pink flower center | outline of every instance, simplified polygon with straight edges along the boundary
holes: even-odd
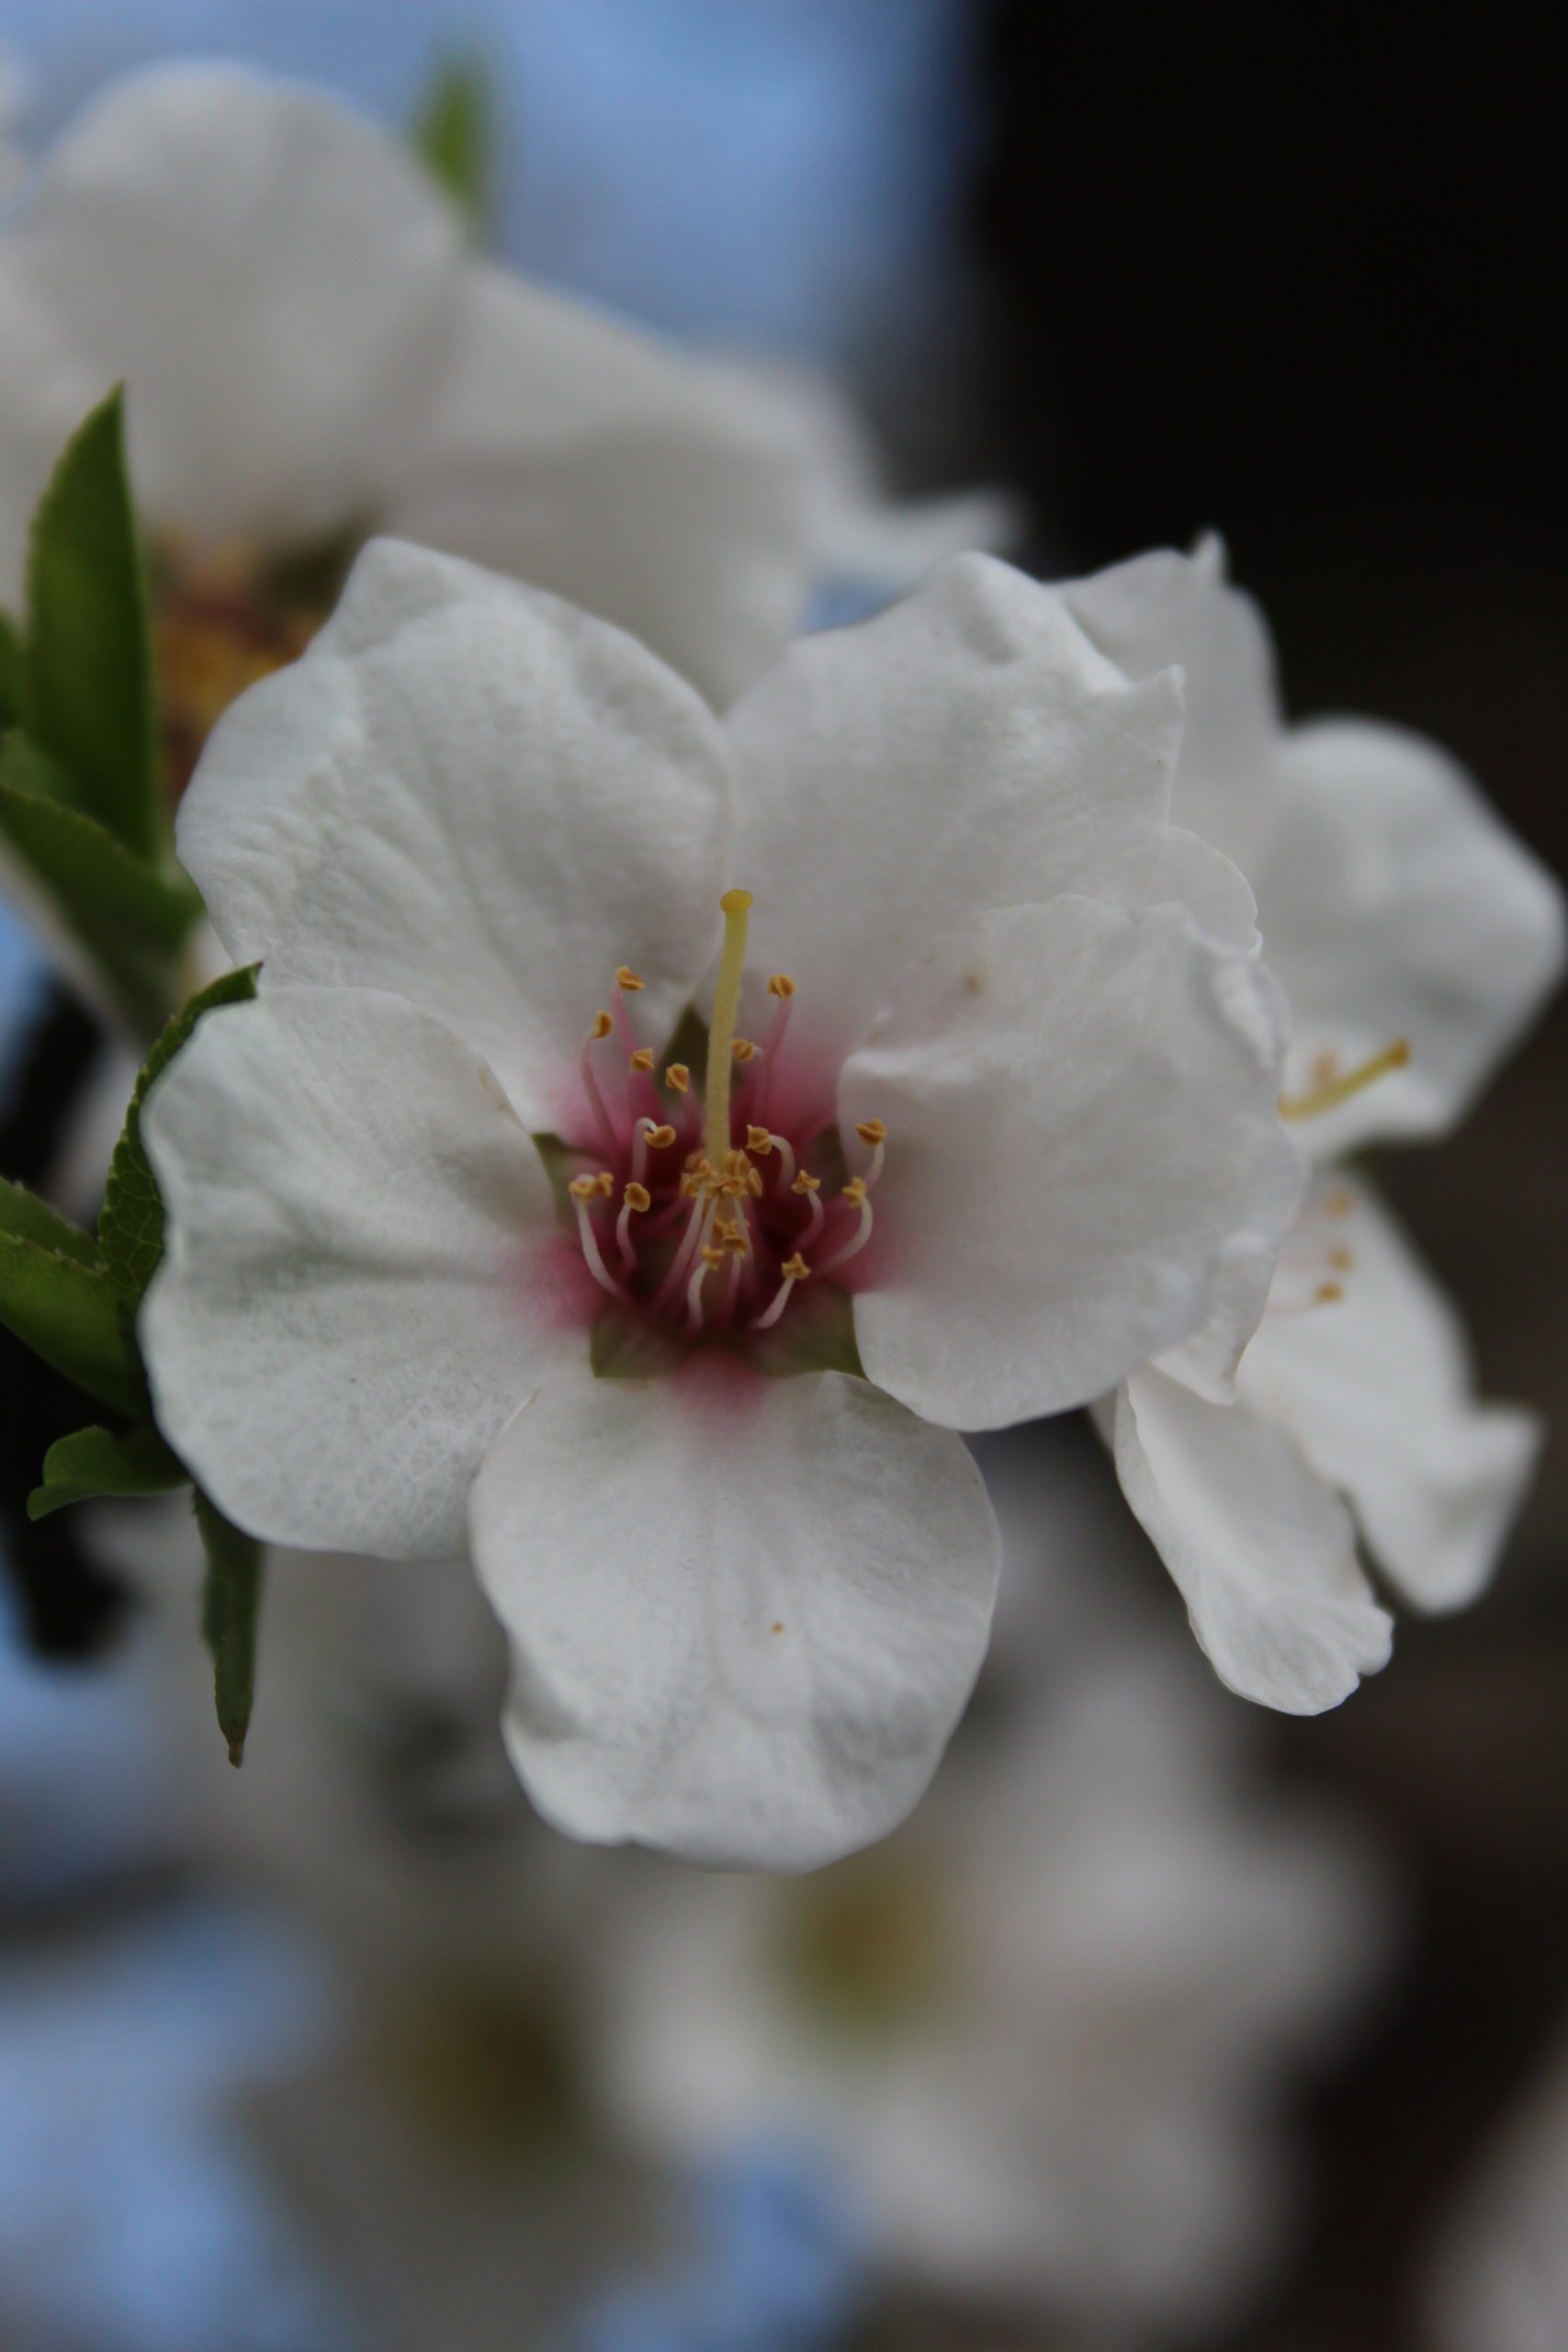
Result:
[[[761,1044],[735,1034],[750,897],[732,890],[720,901],[727,920],[701,1102],[689,1067],[673,1060],[656,1077],[654,1050],[639,1041],[634,1007],[644,982],[625,965],[616,971],[615,1013],[598,1012],[581,1045],[580,1067],[601,1165],[568,1185],[582,1258],[594,1283],[621,1306],[690,1344],[714,1334],[763,1334],[779,1323],[799,1286],[835,1278],[864,1250],[873,1231],[872,1192],[883,1169],[886,1129],[874,1118],[855,1130],[865,1161],[830,1197],[825,1191],[825,1168],[841,1156],[828,1119],[777,1115],[773,1106],[786,1095],[775,1083],[786,1045],[795,983],[783,972],[768,980],[771,1022]]]

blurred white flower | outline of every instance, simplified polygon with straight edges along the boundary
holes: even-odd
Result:
[[[685,2156],[772,2132],[837,2164],[894,2277],[1118,2344],[1213,2327],[1265,2276],[1288,2228],[1292,2166],[1283,2122],[1291,2083],[1337,2042],[1385,1943],[1385,1892],[1363,1853],[1332,1826],[1262,1788],[1235,1739],[1240,1723],[1193,1661],[1121,1625],[1114,1637],[1055,1658],[1050,1702],[965,1728],[940,1783],[893,1840],[807,1881],[695,1875],[650,1860],[625,1881],[617,1933],[600,1939],[596,1970],[606,2008],[595,2049],[601,2096],[641,2144]],[[1103,1550],[1128,1549],[1131,1530],[1074,1499],[1077,1561],[1063,1547],[1058,1503],[1073,1483],[1052,1440],[1021,1432],[1003,1442],[1008,1572],[1102,1583]]]
[[[1519,2109],[1509,2118],[1453,2224],[1426,2296],[1433,2352],[1560,2352],[1568,2340],[1568,2237],[1562,2222],[1568,2209],[1568,2039],[1561,2039]]]
[[[1355,1526],[1404,1595],[1429,1610],[1461,1606],[1485,1585],[1530,1474],[1539,1440],[1533,1415],[1475,1401],[1462,1334],[1450,1306],[1364,1183],[1331,1163],[1362,1144],[1438,1136],[1453,1125],[1537,1010],[1562,967],[1561,893],[1449,757],[1418,737],[1369,722],[1336,719],[1287,729],[1280,714],[1269,644],[1258,608],[1225,581],[1223,550],[1210,540],[1193,557],[1155,553],[1066,588],[1065,598],[1092,639],[1134,679],[1183,664],[1189,711],[1174,791],[1174,816],[1232,857],[1254,887],[1264,951],[1290,1001],[1292,1032],[1283,1110],[1325,1170],[1278,1264],[1261,1249],[1237,1249],[1231,1298],[1199,1350],[1147,1366],[1122,1387],[1112,1412],[1116,1460],[1129,1498],[1180,1587],[1200,1639],[1224,1681],[1248,1696],[1301,1713],[1335,1704],[1387,1657],[1391,1630],[1356,1560]],[[1239,940],[1248,913],[1206,886],[1190,898],[1200,919]]]
[[[515,1645],[510,1750],[546,1816],[590,1839],[635,1838],[709,1860],[805,1868],[884,1833],[924,1788],[980,1664],[992,1605],[997,1537],[980,1482],[955,1433],[1075,1407],[1202,1321],[1232,1236],[1253,1223],[1276,1245],[1299,1201],[1298,1161],[1278,1125],[1272,1000],[1257,967],[1202,939],[1184,909],[1147,904],[1180,709],[1172,678],[1130,686],[1047,592],[986,557],[958,558],[877,622],[804,640],[721,722],[649,653],[600,621],[448,558],[378,541],[303,661],[253,690],[221,722],[182,810],[178,842],[231,956],[265,963],[259,1000],[208,1020],[150,1099],[143,1128],[170,1213],[170,1247],[142,1317],[160,1420],[224,1510],[265,1539],[409,1557],[472,1554]],[[727,891],[705,1109],[682,1064],[658,1088],[654,1055],[712,971],[719,894],[733,873],[755,886],[757,977],[742,979],[749,893]],[[533,1134],[552,1130],[579,1153],[563,1229]],[[836,1159],[858,1170],[836,1195],[820,1182]]]
[[[287,578],[283,563],[383,527],[474,557],[566,594],[639,634],[718,700],[728,698],[775,652],[801,618],[809,574],[808,524],[796,450],[739,380],[469,254],[458,218],[400,144],[324,96],[232,67],[186,65],[152,70],[109,87],[48,157],[0,252],[0,601],[17,597],[30,513],[65,436],[115,379],[126,379],[132,477],[162,553],[164,699],[196,739],[241,684],[298,651],[332,591]]]

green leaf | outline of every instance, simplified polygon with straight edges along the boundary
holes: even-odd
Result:
[[[65,447],[33,518],[28,565],[28,625],[25,700],[29,731],[73,778],[80,805],[129,850],[142,857],[154,857],[167,838],[159,765],[155,693],[146,587],[125,457],[122,388],[116,388],[85,419]]]
[[[164,1223],[163,1203],[141,1142],[141,1112],[149,1088],[185,1044],[204,1014],[214,1008],[247,1001],[255,994],[255,965],[224,975],[192,998],[180,1013],[167,1023],[139,1075],[127,1113],[126,1124],[111,1159],[97,1236],[108,1273],[128,1307],[137,1307],[162,1257]]]
[[[0,1232],[29,1240],[39,1246],[94,1268],[101,1266],[101,1255],[94,1237],[70,1222],[41,1199],[13,1181],[0,1176]]]
[[[198,1487],[194,1496],[195,1514],[208,1564],[203,1597],[202,1631],[213,1660],[216,1713],[231,1765],[241,1765],[254,1704],[257,1628],[264,1561],[263,1545],[233,1526]]]
[[[0,1321],[37,1355],[110,1408],[133,1417],[141,1408],[141,1383],[128,1348],[120,1298],[107,1272],[14,1231],[0,1232]]]
[[[199,895],[185,876],[163,875],[122,846],[96,819],[53,796],[60,773],[47,754],[14,732],[0,749],[0,838],[31,874],[57,915],[101,976],[103,986],[132,1029],[154,1035],[179,995],[180,949],[203,911]]]
[[[28,1498],[28,1517],[35,1521],[73,1503],[107,1497],[142,1496],[169,1490],[188,1483],[188,1475],[152,1424],[145,1424],[118,1435],[97,1425],[85,1428],[54,1442],[45,1454],[42,1482]]]
[[[438,67],[415,119],[414,141],[418,152],[434,178],[457,208],[476,238],[484,236],[494,196],[494,96],[490,74],[479,59],[452,57]]]
[[[26,705],[25,652],[21,634],[16,623],[0,609],[0,729],[19,725],[23,719]]]

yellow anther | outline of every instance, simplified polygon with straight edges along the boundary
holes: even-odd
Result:
[[[844,1186],[840,1197],[852,1206],[860,1206],[865,1200],[867,1188],[863,1179],[857,1177],[852,1179]]]
[[[1328,1263],[1338,1272],[1348,1272],[1352,1270],[1355,1262],[1353,1252],[1348,1249],[1342,1246],[1333,1249],[1328,1254]]]
[[[676,1130],[672,1125],[664,1124],[657,1126],[650,1126],[646,1132],[646,1142],[650,1148],[666,1148],[676,1141]]]
[[[772,997],[788,1000],[796,992],[796,984],[788,974],[781,972],[772,976],[768,981],[766,992]]]
[[[744,966],[750,894],[739,888],[727,891],[719,902],[725,917],[725,932],[715,993],[710,1035],[705,1112],[705,1138],[709,1159],[717,1163],[728,1147],[732,1053]]]
[[[753,1042],[742,1037],[737,1037],[732,1040],[730,1050],[733,1061],[739,1066],[748,1065],[755,1057],[759,1048]]]
[[[805,1195],[819,1191],[821,1180],[803,1168],[795,1176],[791,1188],[795,1193]]]
[[[689,1153],[683,1162],[683,1166],[686,1170],[702,1174],[712,1173],[711,1169],[702,1149],[695,1149]]]
[[[750,1164],[745,1149],[739,1147],[732,1147],[724,1153],[721,1165],[725,1175],[732,1177],[743,1177]]]
[[[744,1231],[738,1228],[725,1234],[722,1245],[724,1250],[733,1256],[744,1256],[750,1252],[750,1242]]]
[[[857,1136],[870,1148],[886,1142],[888,1130],[885,1124],[878,1119],[873,1118],[858,1124],[856,1129]]]
[[[611,1035],[614,1025],[612,1017],[608,1012],[601,1010],[595,1012],[590,1033],[591,1038],[595,1041],[602,1040]]]
[[[723,1249],[711,1244],[704,1244],[700,1250],[700,1257],[704,1264],[711,1268],[716,1267],[723,1262],[725,1252]]]
[[[760,1197],[763,1191],[763,1182],[760,1171],[754,1166],[748,1169],[745,1181],[747,1189],[753,1196]]]
[[[570,1180],[568,1188],[570,1194],[574,1198],[585,1201],[595,1196],[598,1189],[596,1177],[583,1174]]]
[[[1412,1056],[1408,1038],[1398,1037],[1383,1049],[1349,1071],[1319,1085],[1303,1096],[1280,1098],[1277,1108],[1281,1118],[1291,1121],[1304,1120],[1334,1109],[1389,1072],[1407,1065]]]
[[[758,1157],[766,1158],[773,1152],[773,1145],[772,1134],[766,1127],[752,1125],[748,1126],[746,1149]]]
[[[682,1174],[678,1185],[678,1193],[682,1198],[694,1199],[699,1196],[704,1189],[704,1180],[696,1171],[688,1170]]]
[[[624,1195],[625,1204],[635,1213],[644,1213],[651,1206],[651,1193],[640,1183],[634,1181],[626,1184]]]
[[[624,964],[617,967],[615,976],[616,984],[623,991],[630,993],[643,990],[645,984],[643,979],[628,967]]]
[[[653,1049],[647,1047],[635,1049],[629,1057],[629,1066],[635,1072],[647,1073],[652,1069],[655,1057]]]
[[[1319,1284],[1314,1293],[1314,1302],[1321,1304],[1335,1303],[1342,1300],[1345,1295],[1342,1284],[1333,1282],[1325,1282]]]
[[[691,1083],[691,1073],[688,1066],[682,1063],[676,1062],[669,1065],[664,1073],[665,1084],[680,1094],[684,1095],[689,1091]]]
[[[796,1281],[807,1279],[811,1271],[798,1251],[783,1262],[780,1272],[784,1277]]]
[[[593,1190],[600,1197],[610,1198],[614,1195],[615,1185],[612,1174],[607,1170],[600,1170],[592,1179]]]

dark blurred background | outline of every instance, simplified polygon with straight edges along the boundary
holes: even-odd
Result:
[[[1291,712],[1372,711],[1438,736],[1470,765],[1506,819],[1561,875],[1568,866],[1563,720],[1568,581],[1563,489],[1568,345],[1562,330],[1565,85],[1532,12],[1508,6],[1404,12],[1336,5],[1154,9],[1107,0],[1086,11],[1018,0],[991,13],[985,56],[992,129],[970,219],[993,299],[988,405],[1005,474],[1026,484],[1048,528],[1050,558],[1075,571],[1215,526],[1274,623]],[[1324,2145],[1315,2224],[1274,2311],[1238,2343],[1394,2352],[1415,2341],[1408,2290],[1443,2206],[1489,2126],[1529,2079],[1568,1986],[1568,1365],[1562,1337],[1568,1290],[1568,1016],[1560,1003],[1455,1140],[1386,1157],[1379,1174],[1465,1311],[1485,1390],[1544,1408],[1553,1430],[1533,1498],[1495,1589],[1477,1611],[1443,1623],[1402,1623],[1393,1666],[1330,1719],[1270,1725],[1290,1769],[1343,1789],[1375,1815],[1405,1861],[1419,1931],[1383,2034],[1317,2118]]]
[[[1274,625],[1291,711],[1371,711],[1438,736],[1473,769],[1506,818],[1560,873],[1568,869],[1563,768],[1565,359],[1560,322],[1566,89],[1538,14],[1506,6],[1410,13],[1332,6],[1065,8],[1049,0],[837,0],[836,6],[689,0],[682,6],[490,8],[473,20],[502,62],[517,140],[503,215],[512,254],[678,328],[847,369],[915,488],[985,478],[1017,485],[1033,514],[1028,557],[1043,570],[1078,571],[1215,526]],[[1379,1827],[1407,1877],[1416,1930],[1381,2026],[1309,2118],[1316,2170],[1308,2233],[1269,2308],[1216,2352],[1414,2352],[1413,2290],[1466,2172],[1538,2063],[1568,1987],[1568,1455],[1555,1442],[1497,1588],[1475,1611],[1443,1623],[1402,1623],[1393,1666],[1332,1718],[1267,1726],[1281,1771],[1340,1793]],[[1568,1287],[1568,1012],[1558,1007],[1454,1142],[1390,1157],[1379,1173],[1466,1314],[1487,1392],[1530,1401],[1568,1428],[1568,1366],[1558,1337]],[[113,66],[173,47],[217,47],[336,80],[387,114],[404,107],[450,11],[363,7],[89,12],[62,0],[51,10],[0,6],[0,37],[36,60],[45,131]],[[114,1598],[57,1531],[29,1574],[35,1631],[67,1652],[107,1631]],[[86,1059],[85,1026],[58,1005],[38,1065],[57,1078],[11,1085],[4,1166],[36,1174],[59,1106],[58,1073]]]

